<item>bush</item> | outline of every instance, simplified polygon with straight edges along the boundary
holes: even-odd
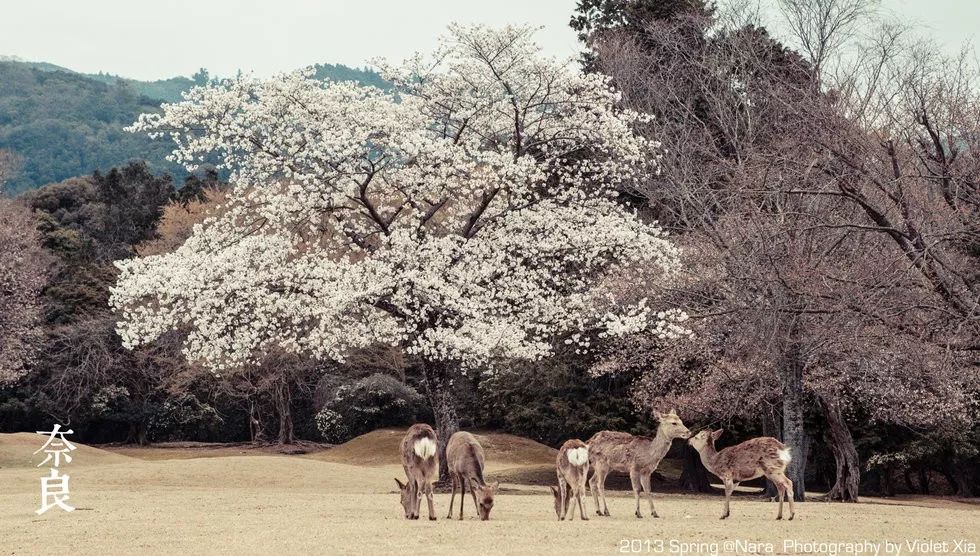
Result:
[[[339,443],[347,440],[350,436],[344,422],[344,418],[336,412],[330,409],[322,409],[315,417],[316,426],[324,440],[333,443]]]
[[[182,394],[163,403],[160,411],[153,416],[150,421],[150,433],[154,440],[160,441],[167,440],[201,439],[220,435],[220,429],[224,421],[215,408],[209,404],[202,402],[192,394]]]
[[[377,373],[337,387],[333,395],[316,415],[316,426],[325,440],[336,443],[345,441],[353,437],[378,428],[410,424],[416,420],[424,405],[423,397],[413,388],[386,374]]]

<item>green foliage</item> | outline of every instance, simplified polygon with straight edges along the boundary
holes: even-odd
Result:
[[[421,395],[412,387],[387,374],[376,373],[337,387],[333,395],[316,415],[316,426],[325,440],[332,442],[340,442],[380,427],[406,425],[415,421],[420,413],[425,402]]]
[[[316,427],[325,441],[332,443],[342,443],[352,437],[345,424],[346,420],[342,415],[330,409],[323,409],[316,414],[315,419]]]
[[[202,401],[192,393],[178,394],[163,402],[158,411],[151,417],[149,427],[149,436],[154,441],[173,441],[191,438],[223,438],[221,429],[225,421],[214,406]]]
[[[198,84],[195,80],[180,76],[167,79],[151,81],[141,81],[104,73],[97,74],[85,74],[85,76],[110,85],[120,85],[128,87],[135,91],[138,95],[147,101],[157,105],[161,102],[177,102],[181,100],[181,94]]]
[[[480,420],[485,426],[497,427],[554,446],[570,438],[586,439],[596,432],[606,429],[627,431],[642,435],[656,429],[655,420],[639,418],[629,397],[629,387],[633,380],[633,376],[610,376],[592,377],[587,371],[588,362],[570,356],[551,360],[523,363],[502,371],[480,384],[478,392],[479,400],[477,404]]]
[[[569,24],[578,34],[579,40],[586,44],[608,31],[619,30],[637,38],[641,38],[646,27],[650,22],[672,20],[682,15],[709,16],[714,12],[714,4],[706,0],[578,0],[577,5]],[[588,70],[594,70],[595,56],[590,52],[582,53],[582,65]]]
[[[391,87],[391,83],[385,80],[377,73],[369,69],[361,69],[348,67],[343,65],[325,64],[317,64],[313,66],[315,70],[314,77],[317,79],[335,81],[353,81],[363,85],[376,87],[382,89],[387,89]]]
[[[165,159],[172,149],[170,140],[151,140],[143,134],[129,133],[123,129],[134,122],[141,113],[158,111],[161,103],[181,101],[181,93],[197,85],[205,84],[216,78],[203,69],[190,78],[178,77],[155,81],[140,81],[107,74],[81,74],[50,64],[0,60],[0,148],[9,150],[24,158],[24,167],[7,185],[8,190],[15,194],[43,185],[125,164],[134,160],[144,160],[152,173],[168,172],[180,181],[188,174],[184,168]],[[357,69],[339,65],[324,64],[315,66],[316,76],[321,79],[350,80],[383,88],[390,86],[378,74],[366,69]]]
[[[47,303],[46,315],[48,323],[69,323],[80,316],[108,312],[108,288],[114,283],[116,272],[110,261],[134,255],[133,246],[154,237],[156,226],[164,208],[176,194],[170,176],[154,176],[143,163],[133,163],[121,169],[114,168],[105,174],[97,173],[85,178],[75,178],[40,188],[25,195],[25,201],[36,213],[42,244],[63,262],[43,293]]]
[[[154,172],[168,171],[182,177],[186,174],[181,168],[164,159],[172,147],[165,141],[152,141],[147,137],[123,131],[141,113],[159,109],[159,101],[142,96],[126,82],[105,83],[82,75],[58,71],[44,71],[14,62],[0,62],[0,148],[12,151],[24,158],[24,168],[8,185],[9,190],[15,193],[46,184],[122,164],[134,159],[147,159],[149,169]]]

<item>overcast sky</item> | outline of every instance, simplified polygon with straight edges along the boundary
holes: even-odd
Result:
[[[155,79],[178,75],[190,75],[202,66],[216,75],[228,76],[240,69],[266,75],[320,62],[362,66],[377,55],[400,60],[411,52],[431,49],[449,22],[493,24],[529,23],[543,27],[536,39],[549,55],[573,57],[579,48],[574,32],[567,25],[576,0],[157,0],[153,3],[134,0],[0,0],[0,55],[15,55],[31,61],[46,61],[84,72],[102,71],[140,79]],[[923,25],[922,31],[952,50],[974,38],[980,23],[980,0],[881,0],[884,9],[896,17]]]

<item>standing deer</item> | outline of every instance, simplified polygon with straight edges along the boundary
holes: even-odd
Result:
[[[428,424],[413,424],[402,440],[400,446],[402,464],[407,478],[407,484],[402,484],[396,477],[395,480],[400,490],[401,502],[404,509],[406,519],[419,519],[421,498],[424,493],[427,499],[429,520],[436,520],[433,499],[432,483],[433,479],[438,477],[438,463],[436,458],[437,438],[435,431]]]
[[[690,438],[690,433],[672,408],[668,414],[654,413],[660,422],[654,438],[632,435],[624,432],[604,431],[595,434],[588,442],[590,459],[594,472],[590,480],[590,488],[594,497],[598,515],[609,516],[604,487],[605,479],[611,471],[629,473],[636,502],[636,518],[643,518],[640,509],[640,488],[645,491],[649,503],[651,515],[655,518],[659,517],[655,509],[650,488],[650,478],[668,451],[674,438]],[[601,509],[599,501],[600,494],[602,499]]]
[[[485,457],[482,447],[473,435],[467,432],[460,431],[453,434],[450,438],[446,448],[446,454],[450,476],[452,480],[452,491],[449,511],[447,518],[452,518],[452,509],[458,486],[460,490],[459,520],[463,520],[463,508],[468,483],[477,512],[481,520],[488,520],[494,501],[494,495],[499,488],[499,482],[489,486],[485,481],[483,473]]]
[[[734,489],[740,482],[750,480],[764,475],[776,485],[779,497],[779,506],[776,520],[782,519],[784,496],[789,498],[789,521],[795,517],[793,483],[785,474],[785,470],[791,459],[790,448],[773,437],[758,437],[719,451],[715,450],[715,443],[724,431],[720,429],[712,432],[705,430],[700,432],[689,440],[689,444],[699,452],[702,463],[711,472],[723,480],[725,489],[725,505],[721,520],[730,516],[730,498]]]
[[[589,448],[583,441],[575,439],[569,439],[561,446],[556,461],[557,467],[556,471],[559,485],[551,488],[555,498],[555,510],[559,520],[564,520],[567,514],[572,496],[577,500],[581,520],[588,520],[584,507],[583,498],[586,489],[586,485],[589,468]],[[570,521],[574,516],[574,508],[569,518]]]

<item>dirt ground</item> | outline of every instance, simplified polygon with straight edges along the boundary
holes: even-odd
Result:
[[[509,483],[506,479],[546,473],[555,453],[548,447],[506,435],[484,434],[490,476],[505,479],[490,522],[476,521],[471,500],[467,500],[465,521],[447,520],[449,494],[436,494],[437,521],[405,521],[402,516],[393,478],[404,476],[387,454],[400,431],[377,431],[346,445],[299,455],[282,455],[245,446],[183,445],[151,448],[81,448],[69,466],[72,514],[53,509],[41,517],[34,515],[40,501],[40,457],[31,455],[44,440],[32,434],[0,435],[0,554],[265,554],[269,553],[364,554],[704,554],[765,553],[788,554],[874,554],[874,546],[825,544],[891,541],[901,547],[901,554],[965,554],[980,551],[980,506],[963,501],[923,498],[843,504],[799,503],[796,521],[774,521],[776,505],[746,494],[734,500],[731,519],[719,521],[723,501],[719,496],[656,495],[660,519],[634,518],[632,493],[614,492],[610,499],[611,517],[559,523],[555,517],[550,493],[542,485]],[[897,554],[896,547],[881,546],[878,554]]]

